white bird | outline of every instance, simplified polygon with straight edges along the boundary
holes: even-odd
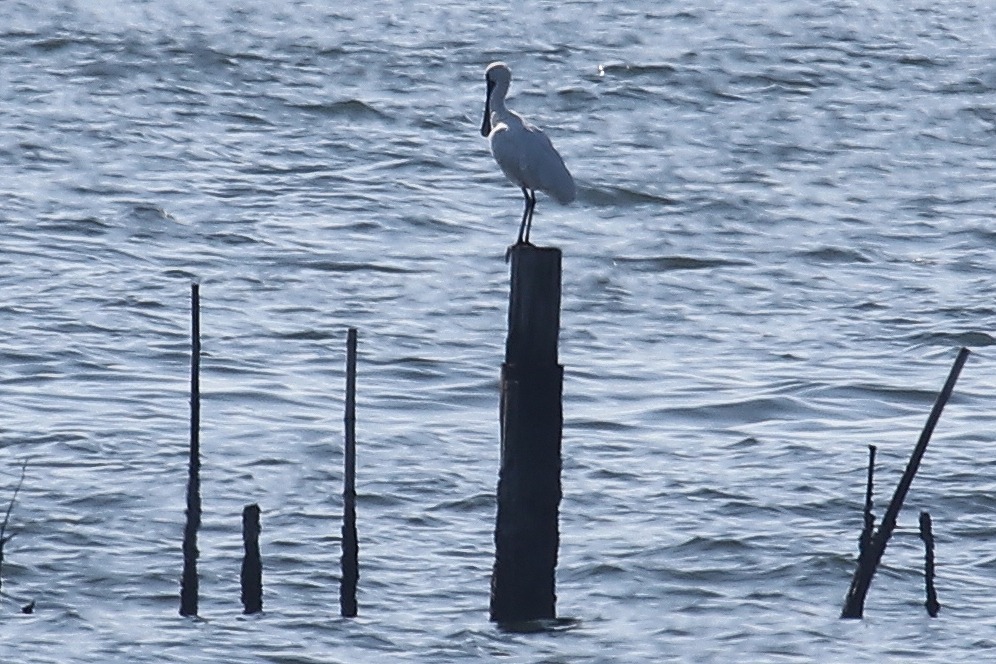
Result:
[[[520,187],[525,198],[525,207],[516,244],[528,244],[533,212],[536,202],[536,191],[544,192],[562,204],[571,203],[576,197],[575,183],[562,158],[546,135],[538,128],[526,122],[520,115],[507,109],[505,102],[511,79],[511,71],[504,62],[494,62],[486,68],[487,95],[481,134],[488,138],[492,155],[508,180]]]

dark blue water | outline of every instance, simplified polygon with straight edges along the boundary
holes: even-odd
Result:
[[[305,2],[7,2],[0,7],[0,505],[5,508],[25,460],[29,464],[4,547],[0,633],[2,659],[37,662],[231,662],[985,661],[996,647],[995,339],[996,26],[990,4],[906,2],[618,3],[376,5],[336,8]],[[565,208],[540,195],[532,238],[565,251],[561,359],[566,369],[558,611],[578,626],[541,635],[502,633],[487,622],[498,453],[498,376],[503,354],[508,276],[503,257],[521,215],[521,194],[502,177],[479,134],[486,64],[501,58],[515,72],[509,105],[546,129],[578,181],[579,201]],[[869,442],[879,446],[878,513],[882,512],[959,347],[974,350],[935,434],[859,623],[837,620],[854,565]],[[201,622],[177,616],[186,471],[189,283],[202,284],[204,523],[200,536]],[[360,328],[359,419],[360,618],[337,618],[345,330]],[[238,599],[241,506],[255,502],[263,508],[264,616],[244,619]],[[928,508],[937,538],[939,619],[925,617],[917,516]]]

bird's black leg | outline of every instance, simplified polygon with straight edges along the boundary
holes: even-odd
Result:
[[[526,231],[527,227],[527,223],[531,215],[531,202],[528,190],[524,187],[522,187],[522,191],[525,198],[525,206],[516,244],[522,244],[526,239],[527,235]]]
[[[513,247],[523,244],[529,244],[529,231],[531,226],[533,210],[536,202],[535,192],[531,192],[526,188],[522,186],[522,191],[525,198],[525,206],[516,244],[508,247],[505,254],[505,259],[506,263],[509,261]]]
[[[528,218],[525,223],[525,236],[524,240],[526,244],[529,244],[529,237],[531,229],[532,219],[536,201],[536,196],[535,191],[530,191],[527,195],[527,200]]]

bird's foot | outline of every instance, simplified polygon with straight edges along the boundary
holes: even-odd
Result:
[[[519,239],[515,244],[508,246],[504,255],[506,264],[510,261],[511,252],[516,248],[522,246],[528,246],[533,247],[532,243],[527,240]]]

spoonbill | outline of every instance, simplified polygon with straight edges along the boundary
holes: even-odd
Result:
[[[562,158],[546,135],[538,128],[526,122],[524,118],[506,107],[505,102],[511,79],[511,70],[504,62],[493,62],[486,69],[487,92],[481,134],[488,139],[492,155],[508,180],[520,187],[525,198],[525,206],[516,244],[528,244],[534,208],[536,204],[536,191],[542,191],[562,204],[568,204],[576,198],[575,183]]]

